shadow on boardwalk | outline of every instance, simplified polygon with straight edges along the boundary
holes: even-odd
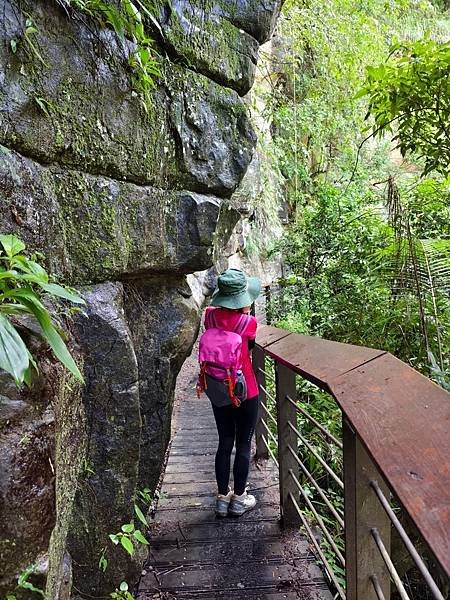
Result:
[[[277,471],[272,462],[252,463],[249,478],[249,491],[257,497],[258,503],[256,508],[238,519],[216,519],[213,510],[216,488],[214,476],[214,457],[217,441],[217,434],[209,401],[194,398],[192,377],[196,367],[189,359],[181,374],[178,390],[172,444],[162,486],[162,494],[155,517],[150,529],[151,552],[149,561],[145,566],[139,588],[138,600],[163,599],[189,599],[294,600],[331,600],[331,595],[304,537],[298,532],[283,532],[279,525],[279,512]]]

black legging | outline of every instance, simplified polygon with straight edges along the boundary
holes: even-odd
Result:
[[[238,409],[232,406],[218,407],[212,406],[219,436],[219,443],[215,459],[215,468],[219,494],[227,494],[230,474],[230,459],[234,444],[236,441],[236,453],[233,467],[234,485],[234,492],[238,495],[244,493],[249,469],[251,442],[257,419],[259,402],[257,396],[244,401]]]

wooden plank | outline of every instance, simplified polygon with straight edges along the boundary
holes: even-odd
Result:
[[[168,545],[183,542],[183,543],[216,541],[228,539],[246,539],[244,538],[256,539],[260,537],[264,537],[276,539],[281,535],[279,524],[275,522],[255,521],[250,521],[250,514],[248,519],[244,521],[237,519],[226,519],[209,522],[204,524],[202,523],[187,524],[181,531],[175,529],[164,534],[157,536],[161,543],[165,542]]]
[[[181,448],[174,448],[170,453],[171,459],[175,459],[174,463],[175,462],[181,462],[184,460],[191,460],[191,463],[195,455],[196,463],[198,458],[199,463],[208,461],[209,465],[212,457],[214,463],[214,457],[216,453],[217,449],[216,445],[209,448],[201,448],[197,449],[193,448],[192,452],[188,452],[185,447]]]
[[[181,486],[184,485],[191,484],[195,486],[195,484],[210,484],[210,490],[216,490],[216,481],[213,472],[209,471],[201,476],[191,472],[181,474],[172,472],[170,473],[166,471],[163,486],[168,485],[172,486],[178,484]],[[248,482],[251,486],[255,487],[263,484],[266,480],[265,472],[261,472],[254,470],[249,473]],[[273,476],[274,477],[272,485],[275,485],[279,475],[274,473]]]
[[[209,505],[198,506],[192,505],[184,506],[177,509],[171,508],[159,509],[158,514],[158,524],[161,526],[167,526],[190,523],[195,519],[196,524],[214,524],[216,520],[214,513],[214,506],[211,502]],[[267,503],[258,503],[258,506],[253,510],[251,515],[246,515],[240,520],[243,522],[251,521],[266,522],[273,522],[279,520],[279,508]]]
[[[196,564],[200,566],[208,564],[220,557],[224,564],[233,564],[235,555],[246,556],[249,561],[253,561],[262,559],[279,562],[283,559],[283,550],[284,546],[280,540],[245,540],[234,540],[222,541],[212,544],[192,544],[188,546],[161,546],[156,539],[152,544],[152,551],[156,558],[150,561],[150,565],[159,570],[182,564],[191,565]],[[297,555],[295,559],[313,560],[306,543],[303,553]]]
[[[202,495],[198,494],[194,494],[182,496],[174,495],[165,496],[158,502],[158,510],[160,514],[163,511],[182,511],[189,508],[199,510],[203,510],[208,509],[210,514],[210,520],[215,518],[213,509],[215,504],[215,495],[212,495],[210,489],[210,493]],[[259,501],[257,506],[259,510],[265,507],[273,507],[275,503],[265,501],[264,499],[260,499],[256,493]],[[276,506],[276,515],[279,511],[278,503]],[[253,510],[252,515],[256,514]]]
[[[265,349],[271,344],[289,336],[291,332],[277,328],[267,325],[262,325],[258,327],[256,341],[257,345]]]
[[[214,473],[214,462],[215,452],[211,452],[210,454],[199,454],[195,455],[195,460],[191,457],[184,455],[178,455],[171,457],[166,469],[167,473],[175,472],[194,471],[199,468],[202,471],[208,471],[209,466],[209,473]],[[264,472],[265,468],[262,467],[260,472]],[[231,463],[231,469],[233,462],[233,457]]]
[[[320,338],[295,334],[291,335],[269,345],[265,350],[267,354],[291,369],[306,379],[314,383],[323,389],[328,389],[328,385],[331,380],[386,353],[379,350],[367,348],[325,340]]]
[[[177,434],[172,443],[172,447],[180,446],[184,444],[191,447],[191,444],[196,445],[200,445],[203,443],[214,442],[218,442],[218,437],[217,433],[209,430],[203,432],[205,433],[196,431],[190,432],[185,432],[183,431]]]
[[[337,379],[332,384],[333,394],[371,457],[400,502],[409,514],[419,531],[446,572],[450,577],[450,395],[434,383],[391,355],[384,356]]]
[[[284,582],[291,581],[296,574],[291,565],[286,564],[254,563],[250,570],[245,561],[239,562],[235,561],[233,565],[233,573],[230,574],[230,564],[217,564],[209,568],[181,569],[157,573],[162,588],[170,592],[175,592],[181,589],[191,589],[205,588],[211,591],[227,589],[234,589],[242,591],[244,588],[257,589],[271,588],[276,590],[282,588]],[[142,590],[155,588],[159,587],[153,572],[144,576],[140,586]],[[303,575],[305,576],[307,571],[310,567],[310,563],[305,563]]]
[[[167,600],[195,600],[199,599],[210,600],[316,600],[331,600],[332,597],[326,589],[321,588],[314,584],[314,588],[309,584],[284,582],[284,584],[279,586],[279,591],[272,586],[264,588],[248,589],[243,590],[230,588],[221,590],[204,590],[200,588],[194,589],[176,589],[176,596],[172,595],[161,596],[157,595],[156,598],[167,598]],[[155,600],[155,595],[156,588],[151,590],[142,592],[138,595],[138,600]],[[295,588],[299,591],[290,591],[290,588]]]

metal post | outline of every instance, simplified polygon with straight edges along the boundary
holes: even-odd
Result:
[[[259,389],[259,398],[260,404],[267,406],[267,401],[266,394],[263,389],[259,387],[261,384],[266,389],[266,378],[264,372],[265,361],[264,358],[264,352],[257,344],[252,351],[252,361],[255,374]],[[265,412],[260,405],[259,409],[257,422],[255,430],[256,450],[256,459],[268,459],[268,450],[262,438],[264,434],[267,440],[267,435],[260,418],[265,416]]]
[[[295,375],[294,371],[277,362],[275,366],[278,435],[278,450],[280,497],[280,506],[282,523],[284,527],[298,527],[301,523],[300,517],[291,499],[291,495],[297,500],[299,492],[292,477],[289,473],[290,469],[299,479],[299,466],[289,449],[289,445],[292,449],[297,450],[297,436],[288,424],[290,421],[295,428],[297,424],[297,411],[290,401],[285,397],[296,398]]]
[[[390,537],[391,523],[370,485],[370,481],[377,480],[385,495],[389,498],[389,491],[382,480],[378,471],[350,425],[344,417],[343,424],[343,433],[345,524],[347,600],[377,600],[377,596],[371,579],[374,575],[386,599],[390,597],[390,578],[384,562],[371,536],[371,529],[376,528],[380,534],[386,548],[390,549]]]

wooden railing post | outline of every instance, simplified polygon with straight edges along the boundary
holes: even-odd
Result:
[[[295,428],[297,421],[297,412],[292,403],[287,400],[286,396],[296,399],[295,372],[276,361],[275,368],[278,435],[278,449],[280,500],[281,519],[284,527],[297,527],[301,524],[301,520],[291,498],[291,494],[297,501],[299,493],[290,471],[299,479],[299,466],[289,449],[289,445],[297,453],[297,436],[288,424],[290,421]]]
[[[264,357],[264,351],[259,346],[255,346],[252,352],[252,363],[259,389],[259,398],[260,404],[267,406],[267,399],[266,394],[260,386],[264,386],[266,389],[266,379],[264,371],[265,362]],[[268,452],[267,447],[262,438],[264,434],[267,440],[267,435],[260,418],[265,416],[265,411],[260,405],[259,409],[257,422],[255,430],[256,450],[256,459],[268,459]]]
[[[385,495],[389,498],[389,490],[382,480],[375,466],[350,425],[344,417],[343,422],[344,490],[346,562],[346,594],[347,600],[377,600],[371,577],[376,577],[386,599],[390,599],[390,581],[389,574],[370,532],[373,527],[377,529],[386,547],[390,552],[390,534],[391,526],[389,518],[381,506],[370,485],[370,481],[377,480]]]

